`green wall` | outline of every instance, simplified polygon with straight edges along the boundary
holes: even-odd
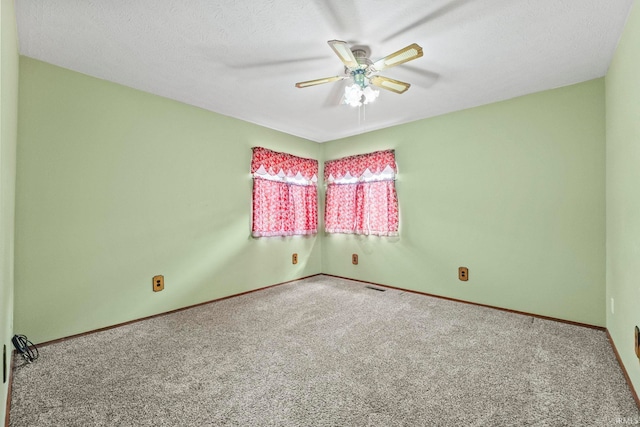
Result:
[[[640,161],[640,74],[640,9],[637,4],[632,10],[606,78],[606,114],[607,120],[606,135],[607,139],[606,162],[607,219],[606,223],[607,239],[607,255],[606,259],[607,273],[607,326],[636,390],[640,393],[640,363],[633,350],[634,326],[640,325],[640,282],[638,274],[640,267]],[[613,313],[610,306],[612,298],[615,302]]]
[[[601,326],[605,325],[604,218],[604,80],[597,80],[323,144],[315,143],[22,57],[21,62],[17,191],[15,329],[41,342],[300,277],[323,272]],[[397,184],[401,213],[401,235],[397,238],[360,237],[339,235],[274,239],[249,238],[251,181],[247,168],[254,144],[322,160],[384,148],[395,148],[400,171]],[[151,276],[165,274],[166,291],[151,293]],[[457,267],[469,266],[471,279],[467,284],[457,281]],[[301,263],[294,267],[289,261],[292,252],[300,253]],[[351,253],[360,254],[360,266],[351,266]]]
[[[322,272],[480,303],[601,326],[605,326],[605,160],[604,79],[548,91],[323,144],[325,160],[387,148],[394,148],[399,169],[397,187],[400,209],[400,238],[386,238],[333,235],[324,237],[322,251]],[[457,268],[468,266],[470,281],[462,282],[457,279]],[[359,266],[351,265],[351,253],[359,253]]]
[[[260,239],[250,238],[251,182],[249,171],[252,147],[257,145],[302,156],[318,158],[322,147],[316,143],[26,58],[21,56],[16,212],[15,331],[26,334],[34,342],[46,341],[321,272],[320,241],[318,236]],[[152,276],[165,275],[165,291],[152,293]],[[291,265],[291,253],[299,253],[299,264]]]
[[[10,338],[13,334],[14,290],[14,226],[15,192],[17,125],[18,86],[18,55],[14,5],[13,0],[0,0],[0,165],[0,346],[6,345],[7,351],[7,360],[10,362],[12,347]],[[0,384],[0,422],[4,422],[8,386],[8,382]]]

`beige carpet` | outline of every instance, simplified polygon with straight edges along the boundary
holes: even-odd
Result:
[[[43,347],[38,362],[15,368],[10,426],[457,426],[611,426],[640,420],[640,415],[604,332],[395,290],[375,291],[355,282],[320,276]]]

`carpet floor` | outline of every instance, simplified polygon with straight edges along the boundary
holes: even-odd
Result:
[[[489,426],[610,426],[640,423],[640,415],[604,331],[595,330],[396,290],[375,291],[360,283],[324,276],[315,277],[41,347],[39,359],[34,364],[17,366],[14,370],[9,426]]]

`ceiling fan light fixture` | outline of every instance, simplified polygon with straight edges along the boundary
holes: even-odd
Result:
[[[379,95],[379,90],[375,90],[373,89],[369,86],[367,86],[363,91],[363,95],[364,99],[363,104],[367,104],[375,101]]]
[[[353,84],[346,87],[345,86],[344,103],[354,107],[361,105],[362,92],[362,88],[357,84]]]
[[[371,103],[375,101],[379,95],[379,91],[371,88],[370,86],[365,86],[364,90],[359,84],[355,83],[350,85],[345,88],[344,103],[349,105],[353,107],[357,107]]]

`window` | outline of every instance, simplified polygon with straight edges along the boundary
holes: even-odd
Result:
[[[325,230],[329,233],[343,233],[388,236],[398,235],[398,205],[395,187],[395,177],[397,169],[393,149],[366,154],[352,156],[326,162],[324,166],[324,177],[327,187],[325,213]]]
[[[299,157],[284,153],[280,153],[259,147],[254,147],[251,168],[253,179],[253,203],[252,236],[257,237],[299,235],[313,234],[317,233],[317,183],[318,161]]]

